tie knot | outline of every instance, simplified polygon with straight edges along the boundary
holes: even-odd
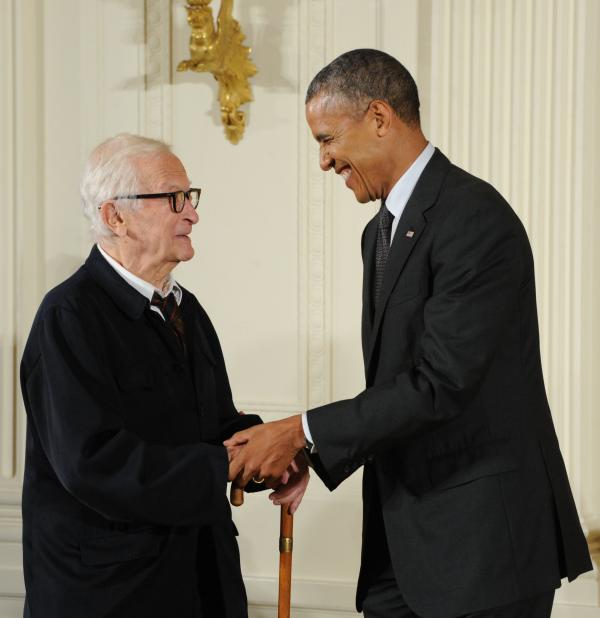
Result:
[[[185,338],[184,336],[185,330],[182,316],[173,292],[164,297],[155,292],[150,302],[151,305],[157,307],[161,312],[167,326],[172,329],[185,353],[186,350]]]
[[[151,301],[151,305],[156,307],[160,309],[163,315],[166,320],[173,320],[173,315],[177,309],[177,305],[174,294],[172,292],[165,297],[159,296],[161,295],[154,291]]]
[[[387,229],[391,228],[394,216],[387,208],[383,200],[381,206],[379,213],[379,224],[381,228]]]

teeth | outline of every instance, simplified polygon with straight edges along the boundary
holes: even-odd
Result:
[[[344,168],[340,173],[340,175],[345,179],[343,180],[348,180],[349,177],[351,173],[351,170],[348,168]]]

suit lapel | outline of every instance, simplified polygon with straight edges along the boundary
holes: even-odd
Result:
[[[372,296],[371,292],[373,284],[374,265],[378,225],[377,214],[367,225],[364,232],[362,252],[363,256],[363,279],[362,302],[362,339],[363,355],[365,355],[368,348],[368,344],[372,330],[373,320],[373,309]],[[364,361],[366,367],[366,355]]]
[[[436,201],[443,181],[450,167],[450,161],[437,149],[424,170],[400,218],[391,247],[382,283],[379,302],[373,318],[372,326],[365,348],[365,338],[363,332],[363,348],[365,359],[366,374],[368,381],[377,340],[382,321],[390,295],[394,288],[414,248],[423,234],[427,223],[425,213]],[[372,287],[363,290],[363,308],[366,293],[369,308],[371,304]],[[370,253],[371,272],[373,262],[375,258],[375,240]]]

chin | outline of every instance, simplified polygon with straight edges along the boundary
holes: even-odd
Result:
[[[358,203],[364,204],[369,203],[374,200],[371,199],[369,195],[357,193],[355,191],[355,197]]]
[[[193,258],[195,254],[195,251],[192,246],[188,251],[184,252],[181,253],[178,257],[179,257],[179,261],[183,262],[188,261]]]
[[[188,261],[195,255],[195,251],[192,244],[190,237],[185,237],[184,241],[179,243],[175,250],[175,254],[178,261]]]
[[[372,201],[372,199],[368,191],[364,189],[361,185],[356,188],[351,188],[355,196],[356,201],[359,203],[364,204],[368,203]]]

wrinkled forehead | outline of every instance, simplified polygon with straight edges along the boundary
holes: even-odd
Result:
[[[187,190],[189,187],[189,180],[185,169],[180,159],[174,154],[167,152],[162,152],[154,155],[144,156],[136,158],[132,163],[135,165],[141,189],[140,190],[146,192],[165,192],[177,190]]]

